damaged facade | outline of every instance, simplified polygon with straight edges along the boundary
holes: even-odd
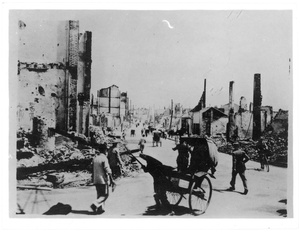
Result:
[[[18,100],[17,111],[18,127],[26,131],[35,135],[36,145],[50,150],[54,150],[54,130],[61,131],[73,131],[84,134],[88,134],[90,99],[91,75],[91,56],[92,32],[79,33],[79,21],[69,21],[44,21],[22,22],[18,32],[19,37],[18,58]]]
[[[213,107],[208,107],[201,109],[198,107],[196,107],[190,111],[194,114],[192,114],[192,132],[193,134],[197,134],[201,136],[210,135],[215,135],[221,133],[226,133],[226,125],[228,121],[228,116],[219,110]]]
[[[120,114],[121,122],[128,121],[129,117],[129,98],[127,96],[127,92],[121,92],[120,101]]]
[[[250,138],[252,138],[253,134],[253,112],[249,110],[246,110],[241,112],[241,111],[235,113],[235,119],[236,125],[238,128],[238,136],[243,139]],[[260,111],[261,121],[261,127],[260,131],[263,132],[271,123],[273,119],[273,112],[272,107],[268,106],[262,106]]]
[[[260,88],[260,74],[255,74],[254,81],[255,79],[254,88],[254,96],[255,104],[250,103],[249,110],[246,98],[242,96],[240,99],[239,105],[233,102],[233,90],[234,82],[229,82],[229,103],[223,105],[219,108],[204,108],[205,102],[204,103],[205,95],[205,88],[197,105],[191,110],[192,114],[192,132],[201,136],[208,135],[214,136],[218,134],[227,134],[231,132],[230,136],[234,136],[234,132],[241,139],[246,139],[256,137],[258,136],[270,126],[273,121],[273,108],[270,106],[261,106],[261,102],[262,98]],[[259,130],[256,134],[252,132],[254,129]],[[254,116],[258,119],[254,124]],[[229,124],[231,129],[227,128],[226,124]],[[206,86],[206,81],[203,85]]]
[[[127,96],[127,92],[121,92],[118,86],[114,85],[106,88],[103,88],[97,91],[97,95],[96,99],[92,94],[91,109],[91,124],[95,126],[114,128],[118,127],[124,123],[129,121],[129,99]]]
[[[275,116],[270,125],[270,129],[271,129],[273,133],[278,134],[276,135],[283,133],[288,134],[288,111],[287,111],[280,109]]]

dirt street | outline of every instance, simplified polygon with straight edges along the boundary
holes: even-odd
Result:
[[[15,215],[15,211],[10,214],[15,217],[26,217],[30,216],[39,217],[51,217],[43,215],[50,207],[58,203],[68,204],[72,207],[72,211],[67,215],[56,215],[53,217],[77,217],[126,218],[152,216],[159,217],[195,217],[189,211],[187,199],[183,199],[179,206],[174,209],[174,214],[170,215],[164,212],[155,211],[150,207],[154,205],[153,192],[153,186],[152,177],[147,173],[142,171],[131,177],[123,178],[116,180],[117,186],[106,202],[105,213],[98,215],[94,215],[90,208],[91,203],[95,200],[96,192],[94,186],[63,189],[54,189],[50,191],[41,191],[27,190],[17,191],[17,204],[26,213]],[[291,201],[288,197],[288,173],[286,168],[270,167],[270,172],[260,171],[258,163],[251,161],[247,162],[247,167],[246,176],[248,180],[249,189],[249,193],[246,195],[241,194],[244,190],[239,176],[237,176],[236,187],[236,191],[228,191],[231,174],[231,156],[226,154],[220,153],[219,162],[215,175],[216,179],[211,179],[213,190],[211,202],[205,214],[198,216],[202,218],[277,218],[290,217],[291,211],[287,211],[288,205]],[[162,140],[162,147],[152,147],[152,137],[148,136],[145,148],[144,153],[152,156],[167,165],[176,166],[177,151],[170,149],[176,145],[173,140]],[[137,148],[137,144],[140,137],[140,128],[136,128],[136,137],[130,137],[129,132],[127,136],[128,147],[132,149]]]

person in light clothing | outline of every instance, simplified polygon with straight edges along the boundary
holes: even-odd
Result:
[[[141,139],[138,144],[140,148],[141,153],[143,154],[143,153],[145,146],[146,140],[142,138]]]
[[[92,176],[93,182],[96,188],[97,194],[97,199],[92,203],[91,208],[95,214],[96,213],[100,214],[104,212],[104,204],[107,199],[109,195],[109,183],[113,188],[114,190],[115,183],[112,177],[112,172],[106,155],[107,151],[107,147],[106,144],[100,144],[99,147],[99,151],[93,159],[93,169]]]

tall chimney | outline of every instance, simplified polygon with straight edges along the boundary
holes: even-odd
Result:
[[[234,116],[233,99],[233,87],[234,81],[231,81],[229,84],[229,106],[228,121],[226,129],[226,135],[227,141],[232,142],[234,141],[234,135],[236,127]]]
[[[234,81],[230,81],[229,86],[229,108],[232,109],[233,107],[233,87]]]
[[[261,134],[261,112],[260,114],[261,108],[262,97],[261,92],[261,78],[260,74],[255,74],[254,77],[254,84],[253,103],[253,132],[252,136],[253,140],[257,140],[260,138]]]

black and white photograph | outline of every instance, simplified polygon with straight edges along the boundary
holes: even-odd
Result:
[[[172,219],[178,223],[182,219],[274,219],[284,222],[295,218],[294,174],[295,164],[293,150],[293,119],[293,66],[294,62],[293,45],[293,8],[282,9],[212,8],[146,8],[141,9],[112,7],[105,9],[70,9],[59,9],[13,8],[8,11],[9,55],[9,148],[8,172],[9,186],[9,219],[100,219],[141,219]]]

